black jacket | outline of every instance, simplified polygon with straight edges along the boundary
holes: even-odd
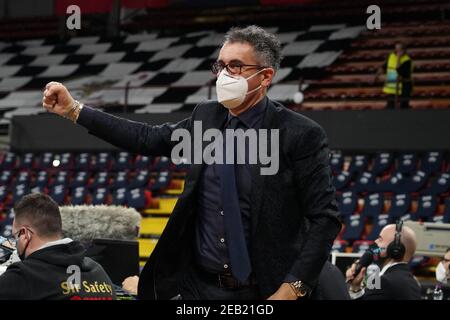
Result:
[[[257,278],[262,296],[266,298],[275,292],[288,273],[310,285],[314,286],[324,263],[327,259],[333,242],[341,227],[338,217],[338,210],[335,198],[335,191],[332,185],[326,134],[318,124],[303,116],[286,108],[279,103],[268,100],[263,122],[262,129],[279,129],[279,172],[274,175],[260,175],[260,165],[251,165],[252,178],[251,239],[251,253],[252,268]],[[193,263],[194,236],[196,212],[197,187],[203,164],[192,164],[187,174],[183,193],[180,197],[163,233],[140,276],[138,295],[140,299],[168,299],[178,294],[178,284],[184,270]],[[210,101],[196,106],[190,118],[181,121],[175,124],[166,124],[155,126],[123,119],[86,107],[82,110],[77,122],[86,127],[90,133],[126,150],[146,155],[162,155],[170,157],[172,149],[179,141],[171,141],[171,133],[178,128],[185,128],[193,134],[194,121],[202,121],[202,132],[210,128],[221,129],[227,118],[228,110],[218,103]]]
[[[347,286],[344,275],[337,267],[330,262],[326,261],[319,276],[318,283],[315,289],[312,293],[310,298],[313,300],[350,300]]]
[[[366,300],[421,300],[421,290],[420,286],[410,271],[407,264],[397,264],[387,269],[385,273],[380,278],[380,289],[365,289],[365,292],[361,299]]]
[[[111,281],[101,266],[89,258],[84,256],[84,247],[78,242],[75,241],[70,243],[57,245],[41,249],[31,254],[23,261],[12,264],[7,269],[0,277],[0,299],[5,300],[38,300],[49,299],[53,300],[70,299],[93,299],[110,300],[115,298],[115,293]],[[76,292],[69,290],[67,283],[68,277],[74,273],[67,268],[72,265],[78,266],[80,271],[80,289]]]

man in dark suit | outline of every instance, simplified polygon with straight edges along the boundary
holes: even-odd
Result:
[[[363,288],[362,284],[366,273],[366,268],[362,268],[358,275],[354,276],[356,265],[354,264],[346,273],[350,296],[354,299],[373,300],[421,300],[421,289],[418,282],[408,268],[408,263],[414,255],[417,244],[416,236],[413,230],[408,227],[402,227],[400,232],[396,232],[396,224],[391,224],[383,228],[378,238],[375,242],[381,250],[380,256],[380,260],[382,268],[379,274],[379,286],[374,285],[369,288]],[[396,235],[399,242],[399,250],[394,250]],[[377,284],[374,280],[371,284]]]
[[[177,296],[186,299],[294,299],[307,295],[315,285],[323,265],[327,259],[333,242],[341,227],[338,217],[338,210],[331,178],[326,134],[318,124],[266,97],[267,90],[280,63],[281,44],[274,35],[254,25],[244,28],[233,28],[227,33],[217,61],[211,70],[217,75],[216,89],[218,101],[207,101],[196,106],[190,118],[177,123],[152,126],[119,118],[85,106],[74,100],[62,84],[53,82],[47,84],[42,103],[47,110],[66,117],[88,129],[90,133],[124,149],[141,154],[157,156],[170,156],[177,142],[171,140],[172,134],[182,128],[189,132],[195,147],[194,126],[200,122],[202,126],[202,133],[209,129],[221,130],[242,129],[244,133],[266,129],[279,132],[277,143],[271,152],[279,155],[275,174],[261,175],[262,162],[238,164],[233,163],[191,164],[186,177],[185,187],[163,233],[140,276],[138,294],[140,299],[169,299]],[[244,149],[254,148],[246,143]]]

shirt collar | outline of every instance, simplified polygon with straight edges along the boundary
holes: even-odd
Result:
[[[73,240],[69,238],[65,238],[57,240],[49,242],[48,242],[38,249],[39,250],[49,247],[63,244],[67,244],[73,242]]]
[[[383,267],[380,273],[380,277],[381,276],[390,268],[396,265],[401,264],[408,264],[405,262],[393,262],[388,264]]]
[[[255,128],[255,127],[257,123],[262,117],[266,109],[267,103],[268,98],[266,96],[253,106],[248,109],[238,116],[237,117],[246,127],[251,128]],[[230,120],[230,119],[234,117],[231,113],[228,113],[227,124]]]

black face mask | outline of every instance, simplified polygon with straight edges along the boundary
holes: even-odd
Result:
[[[26,259],[25,253],[30,241],[28,241],[28,242],[24,248],[22,252],[23,253],[20,253],[18,247],[17,249],[17,253],[20,260],[23,261]]]

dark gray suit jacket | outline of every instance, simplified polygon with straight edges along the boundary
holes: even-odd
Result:
[[[269,99],[264,117],[262,128],[269,129],[279,129],[279,172],[271,176],[260,175],[260,164],[252,165],[251,254],[252,267],[258,282],[262,297],[266,298],[275,292],[284,280],[287,274],[291,274],[311,286],[315,286],[322,267],[328,257],[333,242],[341,227],[338,217],[338,210],[332,183],[326,134],[319,124]],[[164,231],[140,276],[138,295],[140,299],[168,299],[178,294],[178,285],[185,270],[193,264],[194,232],[196,213],[197,186],[203,165],[192,164],[187,174],[184,191],[180,197]],[[165,124],[156,126],[130,121],[87,108],[82,110],[78,122],[88,129],[90,133],[126,150],[146,155],[159,155],[170,156],[172,148],[179,142],[171,141],[171,133],[178,128],[185,128],[193,133],[193,121],[202,121],[203,131],[211,128],[222,129],[229,111],[217,102],[208,101],[197,105],[190,117],[175,124]]]

